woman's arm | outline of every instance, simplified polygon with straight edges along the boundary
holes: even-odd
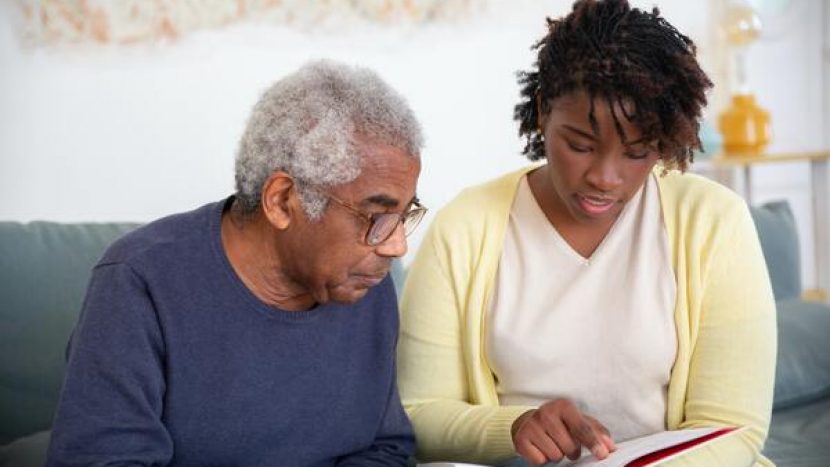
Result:
[[[408,275],[401,301],[401,334],[398,349],[399,386],[404,405],[412,421],[417,441],[417,456],[421,461],[438,460],[463,460],[469,462],[492,462],[515,454],[510,433],[511,424],[529,407],[501,407],[497,405],[482,405],[474,401],[468,383],[473,376],[465,361],[464,317],[466,313],[478,312],[466,309],[467,296],[470,290],[472,263],[459,252],[467,249],[455,244],[449,234],[443,235],[440,215],[434,222],[421,247]]]
[[[699,324],[696,337],[692,336],[693,344],[683,422],[679,429],[723,425],[749,427],[743,433],[714,442],[711,447],[692,452],[670,465],[731,466],[753,465],[760,454],[770,422],[776,355],[776,331],[775,304],[763,255],[754,225],[745,203],[736,203],[726,217],[723,234],[713,236],[710,259],[704,266]]]

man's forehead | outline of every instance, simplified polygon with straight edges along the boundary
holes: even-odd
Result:
[[[415,197],[416,180],[409,181],[398,177],[383,177],[371,170],[364,170],[356,180],[334,189],[338,195],[346,198],[360,207],[367,208],[373,206],[378,206],[391,209],[404,206],[410,203]]]
[[[380,206],[384,208],[391,209],[409,204],[413,197],[420,168],[420,161],[418,157],[409,153],[403,148],[357,134],[354,149],[358,154],[361,171],[357,178],[350,182],[335,188],[336,193],[358,206],[364,208]]]

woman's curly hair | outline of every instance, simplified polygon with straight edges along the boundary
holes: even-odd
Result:
[[[519,122],[519,135],[527,138],[523,154],[533,161],[545,158],[542,135],[538,122],[539,112],[548,113],[552,99],[574,91],[584,90],[593,98],[598,96],[620,104],[628,100],[634,104],[633,114],[624,114],[642,131],[644,140],[654,142],[666,167],[685,170],[693,159],[693,150],[701,148],[698,134],[702,109],[706,106],[706,92],[713,85],[696,60],[696,48],[693,42],[665,20],[656,7],[650,12],[631,7],[626,0],[577,0],[570,14],[560,19],[547,19],[548,33],[532,47],[539,51],[534,70],[518,73],[522,99],[514,110],[514,119]],[[625,141],[616,113],[612,113],[620,136]],[[592,108],[589,120],[596,127]]]

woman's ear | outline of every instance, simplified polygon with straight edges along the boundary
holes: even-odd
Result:
[[[547,107],[544,103],[543,99],[540,93],[537,93],[535,101],[536,108],[537,122],[537,128],[540,133],[544,135],[544,131],[549,113]]]
[[[280,230],[285,230],[290,224],[296,211],[296,200],[297,192],[295,188],[295,183],[292,177],[283,171],[277,171],[270,176],[263,185],[261,203],[264,215],[273,226]]]

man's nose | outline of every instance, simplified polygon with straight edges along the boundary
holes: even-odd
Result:
[[[399,222],[391,236],[381,243],[376,246],[375,251],[379,256],[390,257],[400,257],[406,254],[408,248],[407,245],[407,241],[403,225],[404,224]]]

